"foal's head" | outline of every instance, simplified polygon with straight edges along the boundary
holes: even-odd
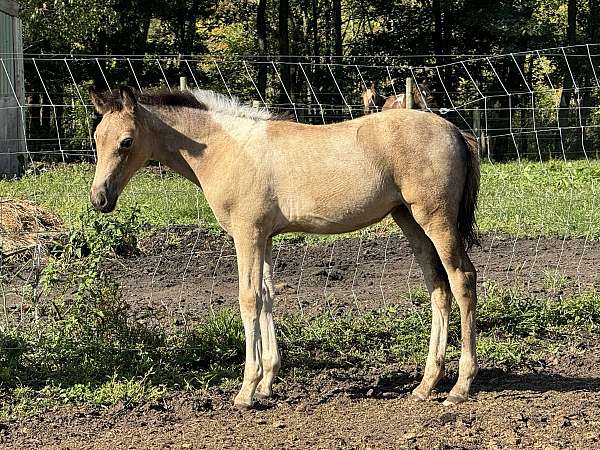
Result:
[[[417,85],[417,88],[413,92],[413,100],[416,106],[422,109],[433,108],[437,107],[431,86],[429,85],[428,81],[423,81]]]
[[[385,102],[385,98],[378,93],[377,88],[375,82],[372,82],[370,87],[368,87],[363,91],[362,96],[363,103],[364,109],[364,113],[367,114],[373,109],[378,109],[382,107],[384,102]]]
[[[94,88],[90,88],[90,96],[97,112],[102,115],[102,119],[95,131],[95,137],[97,153],[97,163],[90,196],[91,202],[96,209],[106,213],[114,210],[118,197],[127,183],[137,170],[144,166],[151,156],[151,146],[150,137],[141,124],[141,117],[143,113],[140,109],[135,95],[132,89],[128,87],[121,87],[118,92],[109,92],[101,93]]]

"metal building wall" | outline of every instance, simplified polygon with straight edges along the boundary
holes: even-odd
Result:
[[[21,20],[17,17],[18,11],[18,6],[16,2],[9,0],[0,0],[0,177],[11,177],[19,175],[24,165],[24,151],[25,147],[24,136],[24,129],[25,111],[19,106],[24,104],[24,84],[23,73]]]

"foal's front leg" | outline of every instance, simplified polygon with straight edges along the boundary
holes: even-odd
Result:
[[[272,396],[272,385],[280,367],[280,357],[277,344],[273,319],[272,310],[275,292],[273,281],[272,250],[272,239],[268,238],[266,246],[263,274],[263,288],[262,307],[260,315],[260,326],[262,346],[262,355],[263,377],[258,386],[256,392],[256,396],[264,398]]]
[[[262,306],[261,292],[265,246],[265,241],[256,230],[245,230],[234,235],[238,265],[239,281],[239,298],[240,310],[245,333],[245,346],[246,354],[243,383],[241,388],[234,401],[235,406],[241,409],[248,409],[252,404],[252,400],[257,386],[262,376],[260,320],[260,314]]]

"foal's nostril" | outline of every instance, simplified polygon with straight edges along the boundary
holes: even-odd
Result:
[[[107,206],[108,202],[107,197],[105,193],[100,193],[99,196],[98,201],[98,205],[99,209],[103,209]]]
[[[96,209],[101,210],[105,209],[107,207],[108,203],[108,199],[105,192],[103,191],[102,191],[93,192],[91,196],[91,202]]]

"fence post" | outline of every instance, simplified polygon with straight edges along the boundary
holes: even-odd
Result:
[[[0,177],[13,177],[21,174],[26,161],[24,157],[25,141],[25,111],[17,106],[25,104],[24,91],[22,36],[22,24],[19,15],[19,7],[17,2],[0,0],[0,22],[4,23],[0,29],[0,40],[12,45],[13,54],[8,54],[5,59],[7,82],[0,93]],[[0,66],[0,80],[5,76],[4,70]],[[11,83],[18,98],[13,95],[12,89],[7,89]]]
[[[481,120],[479,106],[475,106],[473,110],[473,130],[477,138],[480,138],[481,134]]]
[[[181,76],[179,86],[180,84],[180,89],[181,91],[185,91],[188,89],[187,82],[187,77],[183,76]]]
[[[406,109],[412,109],[413,107],[413,80],[411,77],[407,77],[406,80],[405,99]]]
[[[481,117],[480,110],[479,106],[476,106],[473,111],[473,130],[478,140],[480,153],[480,156],[483,157],[487,154],[488,144],[488,140],[485,131],[481,129]]]

